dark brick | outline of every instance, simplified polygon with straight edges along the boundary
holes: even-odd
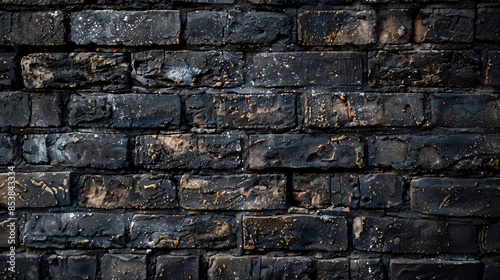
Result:
[[[101,279],[127,279],[142,280],[146,280],[147,276],[147,270],[146,257],[145,255],[125,254],[106,254],[101,257],[100,262],[100,273]]]
[[[0,89],[4,86],[9,86],[13,84],[13,80],[15,79],[15,53],[0,53]]]
[[[250,135],[250,141],[248,159],[248,166],[252,169],[260,169],[276,167],[282,167],[299,168],[306,167],[327,168],[336,167],[349,168],[360,167],[364,166],[363,157],[364,144],[358,139],[343,137],[332,137],[332,135],[316,135],[294,134],[287,134],[277,135],[268,134],[266,135]]]
[[[28,94],[21,92],[0,92],[0,110],[3,114],[0,114],[0,127],[24,127],[28,125],[30,120],[30,109],[29,98]]]
[[[61,126],[63,110],[62,105],[63,98],[61,94],[55,93],[34,93],[30,94],[31,104],[31,114],[30,127],[57,127]]]
[[[282,209],[286,208],[286,176],[279,174],[262,175],[258,174],[202,176],[185,174],[182,178],[180,183],[179,198],[181,207],[188,209],[199,210],[261,210]]]
[[[457,222],[450,221],[448,224],[448,230],[450,241],[450,247],[448,251],[451,253],[467,253],[474,254],[479,252],[479,242],[478,238],[480,231],[479,226],[477,226],[472,222]]]
[[[1,4],[24,5],[22,6],[36,6],[55,5],[64,5],[81,4],[85,3],[85,0],[2,0]]]
[[[465,216],[496,217],[500,216],[500,194],[497,189],[500,188],[500,179],[462,179],[440,178],[421,178],[412,180],[410,194],[411,209],[414,211],[432,215]]]
[[[59,206],[66,206],[71,204],[70,196],[69,192],[70,188],[70,172],[43,172],[21,173],[15,173],[15,178],[16,208],[31,208]],[[7,207],[8,205],[8,195],[7,185],[9,174],[7,173],[0,173],[0,201],[0,205]]]
[[[334,259],[318,259],[316,262],[316,274],[317,272],[316,280],[327,280],[331,279],[342,280],[350,280],[350,263],[349,259],[345,258],[336,258]]]
[[[423,259],[419,260],[407,259],[391,259],[389,270],[390,279],[406,280],[415,279],[454,279],[459,280],[480,279],[482,272],[482,267],[480,261],[450,261],[431,259]]]
[[[304,123],[305,127],[318,128],[371,126],[392,126],[397,127],[421,125],[425,118],[425,113],[423,105],[424,96],[421,94],[414,93],[410,94],[397,93],[393,94],[363,93],[319,93],[304,94],[304,111],[305,109]]]
[[[482,262],[484,266],[483,279],[482,277],[483,280],[498,279],[500,278],[500,260],[491,258],[493,259],[482,259]]]
[[[47,259],[49,266],[49,271],[50,279],[57,280],[70,280],[85,279],[92,280],[96,279],[97,271],[97,257],[90,255],[50,255]]]
[[[320,208],[331,206],[331,180],[329,175],[315,174],[299,174],[295,173],[293,177],[293,190],[292,194],[293,198],[298,204],[298,206],[311,209]]]
[[[198,256],[179,256],[161,255],[156,257],[156,262],[155,279],[162,280],[173,279],[171,278],[179,279],[183,279],[196,280],[200,279],[200,261]]]
[[[41,257],[39,254],[29,253],[17,253],[15,263],[15,273],[8,271],[9,265],[7,262],[11,257],[6,254],[0,255],[0,276],[5,277],[2,279],[15,279],[32,280],[36,280],[43,279],[41,276],[42,267],[41,266]]]
[[[36,213],[28,215],[27,222],[24,228],[21,232],[24,246],[31,248],[118,248],[125,246],[127,233],[127,222],[124,215],[118,214],[92,213],[93,212],[77,213]]]
[[[16,144],[17,140],[17,136],[15,135],[10,134],[0,133],[0,164],[3,165],[11,164],[16,159],[17,151]]]
[[[471,9],[459,8],[452,8],[452,6],[440,5],[430,5],[420,10],[415,21],[415,42],[472,42],[474,38],[475,24],[475,11]]]
[[[257,5],[263,5],[284,6],[293,6],[305,4],[315,4],[319,3],[334,4],[346,3],[350,3],[353,1],[351,0],[249,0],[250,3]]]
[[[331,177],[331,201],[334,206],[344,206],[356,208],[359,206],[360,200],[360,194],[359,177],[354,174],[339,174]]]
[[[286,215],[282,216],[244,216],[242,225],[243,229],[243,245],[245,250],[288,250],[307,251],[311,250],[322,251],[343,251],[347,250],[348,243],[347,230],[347,221],[344,217],[324,216],[296,215]]]
[[[261,258],[261,262],[260,279],[313,279],[313,265],[311,259],[307,257],[265,257],[265,256]]]
[[[197,45],[222,45],[224,42],[224,32],[227,27],[228,13],[219,11],[194,11],[187,14],[186,33],[186,40],[188,44]]]
[[[64,25],[64,12],[55,10],[57,11],[24,12],[12,13],[6,12],[2,13],[2,19],[3,25],[0,29],[3,29],[3,36],[6,43],[10,45],[46,45],[50,46],[55,45],[63,45],[65,42],[64,36],[65,32]]]
[[[360,11],[343,9],[345,10],[336,10],[314,11],[308,10],[298,15],[298,21],[297,25],[298,39],[300,44],[308,46],[327,45],[364,45],[371,44],[376,42],[376,34],[375,30],[376,18],[375,10],[366,10]]]
[[[10,246],[14,246],[18,244],[19,237],[18,226],[18,222],[14,220],[9,220],[9,218],[14,218],[7,213],[9,212],[0,212],[0,248],[9,248],[10,250]],[[9,239],[10,235],[11,237],[11,232],[13,233],[12,237],[16,239]],[[10,244],[14,241],[11,240],[13,240],[16,242],[14,244]],[[0,270],[0,274],[1,276],[1,272]]]
[[[291,19],[285,14],[270,12],[229,12],[228,14],[226,30],[224,30],[224,39],[225,43],[236,44],[270,44],[282,40],[286,42],[291,38]]]
[[[295,95],[287,94],[251,94],[247,95],[235,94],[215,94],[214,101],[216,113],[216,123],[218,128],[248,128],[271,129],[284,129],[296,126],[296,116],[295,110],[296,104],[295,99]]]
[[[500,50],[496,50],[494,51],[488,51],[488,57],[486,69],[485,73],[486,77],[486,83],[487,85],[496,86],[500,86]]]
[[[132,76],[139,85],[158,87],[171,86],[192,86],[233,87],[242,84],[244,79],[243,66],[244,68],[244,62],[242,53],[234,53],[215,51],[202,52],[196,51],[164,51],[154,50],[135,53],[132,54],[132,63],[133,67]]]
[[[251,84],[257,86],[271,87],[292,86],[321,85],[361,85],[363,78],[362,55],[355,52],[283,52],[281,53],[260,53],[255,55],[253,59],[254,63],[251,71],[252,79]]]
[[[379,42],[383,44],[404,44],[410,42],[413,30],[412,17],[411,11],[407,9],[388,9],[386,10],[380,10],[378,14],[380,27],[379,30]]]
[[[79,45],[83,45],[93,43],[100,45],[128,45],[132,46],[153,45],[165,45],[178,44],[181,26],[180,16],[180,12],[171,10],[129,11],[101,10],[88,10],[86,11],[76,12],[71,14],[71,40]]]
[[[76,132],[74,133],[40,135],[29,135],[32,137],[25,141],[23,148],[23,153],[26,160],[30,163],[36,164],[41,162],[45,162],[48,156],[52,165],[66,166],[71,167],[88,167],[112,169],[119,169],[127,166],[127,149],[128,137],[122,135],[112,134],[105,134],[83,133]],[[34,151],[30,148],[34,146],[38,146],[38,150]]]
[[[500,251],[500,241],[498,237],[500,234],[500,223],[493,223],[483,227],[482,232],[481,230],[480,241],[481,251],[487,253],[499,253]]]
[[[214,128],[216,124],[215,107],[213,95],[209,94],[193,94],[185,97],[186,114],[186,118],[189,124],[193,125],[194,127],[205,128]]]
[[[354,259],[350,261],[350,272],[351,280],[381,280],[385,279],[384,274],[384,267],[380,259]]]
[[[353,233],[354,237],[353,244],[355,249],[363,251],[390,253],[405,253],[436,254],[446,252],[449,247],[449,239],[446,222],[417,219],[387,218],[363,217],[356,217],[353,223]]]
[[[95,53],[35,53],[23,57],[21,62],[24,84],[27,88],[32,89],[63,88],[87,87],[105,90],[117,90],[126,87],[129,81],[129,66],[123,53]]]
[[[360,192],[360,197],[359,208],[370,208],[374,209],[379,208],[387,208],[402,205],[403,203],[403,195],[405,191],[402,178],[398,175],[394,174],[372,174],[368,175],[363,175],[359,176]]]
[[[488,4],[484,3],[482,4],[478,4],[476,24],[476,38],[480,40],[493,41],[500,41],[500,26],[498,22],[498,16],[500,13],[500,5],[496,4]]]
[[[136,138],[136,147],[134,153],[134,161],[136,166],[141,166],[149,168],[167,169],[176,168],[185,168],[194,169],[208,166],[215,169],[230,169],[235,168],[241,165],[241,140],[239,136],[229,135],[207,135],[185,134],[175,134],[173,135],[141,135]]]
[[[136,175],[132,176],[128,175],[88,175],[80,177],[80,185],[78,189],[79,197],[79,205],[83,207],[101,208],[105,209],[122,208],[161,209],[177,207],[176,192],[176,187],[174,182],[165,176]]]
[[[133,247],[146,248],[203,248],[220,249],[234,247],[236,244],[236,222],[234,218],[229,216],[199,215],[194,216],[178,215],[153,215],[135,214],[132,220],[131,231],[131,241]]]
[[[171,1],[176,2],[193,3],[198,4],[232,4],[236,1],[234,0],[173,0]],[[161,3],[161,0],[154,0],[156,1],[160,1]]]
[[[93,93],[91,94],[77,94],[72,96],[68,105],[69,109],[68,121],[71,126],[92,127],[98,126],[123,128],[134,127],[156,127],[175,128],[180,125],[181,104],[180,97],[175,95],[153,94],[115,94]]]
[[[401,169],[412,169],[419,168],[429,170],[439,170],[447,168],[463,170],[468,169],[489,168],[494,169],[498,167],[500,156],[500,139],[499,135],[465,135],[452,134],[448,135],[410,136],[377,136],[374,143],[370,148],[369,152],[370,164],[374,166],[391,167]]]
[[[260,257],[256,256],[248,256],[236,257],[229,255],[215,255],[210,258],[210,266],[208,270],[208,279],[213,280],[240,279],[255,280],[262,279],[260,276],[261,265],[261,261]]]
[[[490,94],[449,94],[435,94],[431,95],[431,105],[432,123],[439,126],[448,127],[477,127],[496,128],[500,127],[500,107],[496,104],[500,104],[500,98],[498,95]]]
[[[479,81],[479,65],[480,57],[474,50],[466,50],[464,51],[405,51],[396,53],[384,51],[369,52],[368,64],[369,66],[369,81],[371,85],[392,86],[446,86],[469,87],[477,85]]]

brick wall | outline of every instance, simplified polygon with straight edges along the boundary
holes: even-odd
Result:
[[[3,278],[34,279],[462,279],[500,279],[500,1],[348,0],[3,0],[0,4],[0,235],[0,274]],[[16,273],[9,272],[11,220],[8,205],[9,168],[15,165]]]

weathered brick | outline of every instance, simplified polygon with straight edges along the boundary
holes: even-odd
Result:
[[[0,53],[0,88],[4,86],[9,86],[13,84],[13,80],[15,79],[15,53]]]
[[[34,213],[28,215],[27,222],[21,233],[24,246],[31,248],[118,248],[125,246],[127,233],[127,224],[126,217],[121,214],[112,214],[85,212],[69,212],[67,213]]]
[[[298,39],[300,44],[308,46],[327,45],[364,45],[371,44],[376,42],[376,34],[375,30],[376,18],[375,10],[364,10],[360,11],[343,9],[345,10],[334,10],[314,11],[308,10],[298,15],[298,21],[297,25]]]
[[[180,97],[175,95],[155,94],[115,94],[94,93],[90,94],[74,94],[70,99],[69,106],[68,122],[71,126],[92,127],[98,126],[123,128],[134,127],[156,127],[175,128],[180,125],[181,104]]]
[[[234,0],[171,0],[174,2],[183,2],[187,3],[204,4],[232,4],[236,1]],[[157,1],[161,2],[161,0],[154,0]]]
[[[498,259],[493,258],[489,259],[483,259],[481,260],[484,266],[484,269],[483,276],[482,280],[495,279],[496,279],[500,278],[500,260]]]
[[[331,200],[331,179],[329,175],[317,174],[302,174],[304,173],[297,174],[297,173],[293,175],[293,189],[292,196],[294,200],[298,203],[298,206],[312,209],[319,208],[327,207],[332,205]]]
[[[182,279],[196,280],[200,279],[200,261],[198,256],[179,256],[161,255],[156,257],[155,279],[162,280],[173,279],[171,278]]]
[[[387,208],[402,205],[403,203],[403,195],[405,191],[403,181],[401,177],[395,174],[371,174],[369,175],[363,175],[359,176],[360,201],[359,204],[359,208],[370,208],[374,209],[381,208]]]
[[[331,177],[331,201],[334,206],[345,206],[355,208],[359,207],[360,201],[360,190],[359,177],[354,174],[337,174]]]
[[[86,87],[105,90],[117,90],[126,87],[129,81],[129,65],[123,53],[102,53],[93,52],[89,53],[34,53],[23,57],[21,62],[24,84],[27,88],[32,89],[65,88]]]
[[[186,27],[186,43],[194,45],[220,45],[224,43],[224,32],[227,26],[228,13],[219,11],[204,11],[196,11],[188,13]]]
[[[122,208],[161,209],[177,207],[176,192],[176,186],[174,182],[167,177],[159,175],[155,176],[145,175],[86,175],[81,177],[78,190],[79,196],[79,205],[83,207],[101,208],[105,209]]]
[[[128,45],[132,46],[153,45],[167,45],[178,44],[181,26],[180,12],[171,10],[129,11],[101,10],[87,10],[71,14],[71,40],[79,45],[94,43],[98,45]]]
[[[145,255],[125,254],[104,254],[100,259],[100,273],[101,279],[127,279],[146,280],[147,276],[147,270],[146,257]]]
[[[212,94],[191,94],[185,98],[186,118],[188,123],[195,127],[204,128],[215,128],[216,124],[215,107],[213,96]]]
[[[408,9],[389,9],[385,10],[380,10],[378,14],[380,27],[379,30],[379,42],[383,44],[402,44],[409,43],[410,41],[413,30],[413,24],[411,11]]]
[[[360,167],[364,166],[363,157],[364,144],[359,139],[343,137],[335,137],[331,135],[279,134],[268,134],[266,135],[251,135],[250,139],[248,159],[248,166],[252,169],[260,169],[276,167],[286,167],[297,168],[308,167],[325,168],[338,167],[349,168]]]
[[[284,6],[289,6],[291,5],[296,6],[294,5],[309,4],[324,3],[331,4],[350,3],[353,1],[351,0],[249,0],[250,3],[257,5],[263,5]]]
[[[287,250],[306,251],[310,250],[323,251],[343,251],[347,250],[348,243],[347,230],[347,221],[344,217],[324,216],[296,215],[286,215],[282,216],[244,216],[242,225],[243,229],[243,245],[245,250]]]
[[[449,94],[435,94],[431,95],[431,107],[432,123],[438,126],[449,127],[479,127],[496,128],[500,127],[500,107],[496,104],[500,104],[500,98],[498,95],[488,94]]]
[[[23,154],[25,159],[30,163],[35,164],[49,160],[52,165],[75,167],[90,167],[112,169],[122,168],[128,166],[127,157],[128,136],[113,134],[105,134],[83,133],[76,132],[74,133],[51,134],[43,135],[29,135],[32,137],[25,140],[23,147]],[[34,146],[39,146],[35,152],[30,148]]]
[[[210,258],[210,266],[208,270],[208,279],[212,280],[241,279],[256,280],[260,279],[261,261],[260,257],[256,256],[248,256],[236,257],[229,255],[215,255]]]
[[[296,109],[295,95],[289,94],[251,94],[247,95],[233,94],[215,94],[214,101],[216,113],[216,123],[218,128],[251,128],[274,129],[284,129],[296,126]]]
[[[90,255],[50,255],[47,259],[50,278],[54,280],[82,279],[95,280],[97,273],[97,260],[96,256]]]
[[[293,257],[265,257],[264,255],[261,259],[260,279],[313,279],[313,273],[314,271],[312,262],[310,258],[301,256]]]
[[[480,57],[474,50],[466,50],[464,51],[409,51],[395,52],[379,51],[369,52],[368,63],[369,73],[368,78],[371,85],[392,86],[446,86],[469,87],[477,85],[479,81],[479,65]]]
[[[410,192],[410,204],[413,211],[434,215],[461,216],[467,216],[496,217],[500,216],[500,194],[497,189],[500,188],[500,179],[463,179],[441,178],[421,178],[412,180]]]
[[[42,279],[41,273],[42,271],[41,261],[42,257],[38,254],[32,253],[17,253],[15,261],[15,273],[9,272],[9,263],[10,257],[8,254],[4,254],[0,255],[0,276],[3,276],[3,279],[14,279],[33,280],[37,280]]]
[[[196,51],[164,51],[154,50],[152,51],[137,52],[132,54],[132,62],[133,68],[132,75],[136,82],[141,85],[154,87],[175,86],[192,86],[233,87],[242,84],[244,80],[243,68],[245,64],[242,53],[213,51],[204,52]]]
[[[17,140],[17,136],[15,135],[10,134],[0,133],[0,164],[3,165],[12,164],[17,157],[17,149],[16,145]]]
[[[220,215],[198,215],[194,216],[178,215],[153,215],[135,214],[132,220],[131,231],[131,241],[133,247],[146,248],[203,248],[220,249],[234,247],[236,244],[236,222],[233,217]]]
[[[0,212],[0,248],[9,248],[12,246],[18,245],[19,240],[18,223],[16,220],[9,220],[9,218],[16,218],[5,212]],[[1,276],[1,270],[0,273]]]
[[[16,201],[15,199],[16,208],[34,208],[41,207],[66,206],[71,204],[70,196],[69,192],[70,188],[70,172],[52,172],[54,173],[43,172],[19,173],[15,172],[15,185]],[[0,205],[7,207],[8,203],[8,186],[7,181],[8,183],[9,173],[0,173]]]
[[[354,259],[350,261],[350,278],[348,279],[355,280],[381,280],[385,279],[384,274],[384,267],[382,261],[379,259]]]
[[[474,38],[475,24],[475,11],[471,9],[461,8],[452,8],[452,6],[440,5],[429,5],[419,11],[415,21],[415,42],[472,42]]]
[[[418,219],[408,219],[396,218],[356,217],[353,223],[353,233],[354,237],[353,244],[355,249],[365,251],[391,253],[407,253],[434,254],[446,252],[449,247],[449,239],[446,222],[442,221],[434,221]]]
[[[225,39],[224,39],[225,43],[234,44],[268,44],[277,42],[281,40],[288,41],[291,36],[291,19],[286,14],[270,12],[229,12],[228,15],[226,30],[224,30]]]
[[[419,260],[409,259],[396,259],[390,259],[389,273],[390,279],[454,279],[458,280],[475,279],[480,279],[482,272],[482,267],[480,261],[451,261],[431,259],[423,259]]]
[[[24,127],[28,125],[30,120],[30,110],[29,97],[27,93],[21,92],[0,92],[0,110],[3,114],[0,114],[0,127]]]
[[[2,25],[0,33],[3,33],[3,38],[6,43],[10,45],[46,45],[50,46],[57,45],[63,45],[65,42],[64,13],[61,11],[54,11],[24,12],[2,12]]]
[[[30,127],[56,127],[61,126],[62,120],[62,115],[64,110],[62,106],[63,97],[58,93],[30,93],[31,105],[31,114]]]
[[[409,94],[397,93],[393,94],[361,93],[312,93],[308,94],[304,94],[304,111],[305,109],[304,124],[306,127],[317,128],[369,126],[392,126],[396,127],[421,125],[425,118],[425,113],[423,103],[424,95],[416,93]]]
[[[500,41],[500,32],[498,20],[498,14],[500,14],[500,5],[496,4],[488,4],[484,3],[477,5],[476,32],[476,38],[480,40],[493,41]]]
[[[482,232],[481,230],[480,241],[481,251],[487,253],[499,253],[500,251],[500,239],[499,241],[498,237],[500,234],[500,223],[493,223],[483,227]]]
[[[167,169],[176,168],[186,168],[193,169],[210,166],[215,169],[230,169],[235,168],[241,165],[241,140],[239,136],[229,135],[207,135],[185,134],[175,134],[173,135],[141,135],[136,138],[136,147],[134,153],[134,161],[136,166],[143,166],[149,168]]]
[[[180,206],[187,209],[200,210],[261,210],[282,209],[286,208],[286,176],[279,174],[262,175],[258,174],[202,176],[185,174],[181,180],[179,194]]]
[[[486,79],[486,83],[487,85],[496,86],[500,86],[500,50],[496,50],[494,51],[488,51],[488,60],[487,60],[485,73]]]
[[[271,87],[292,86],[321,85],[361,85],[363,78],[363,74],[362,57],[360,53],[352,52],[284,52],[280,53],[260,53],[255,55],[253,59],[254,64],[251,71],[252,79],[251,84],[257,86]]]
[[[369,153],[369,162],[373,166],[391,167],[401,169],[410,169],[419,168],[429,170],[439,170],[448,168],[459,169],[498,168],[498,161],[500,157],[500,135],[467,135],[451,134],[449,135],[407,136],[379,136],[375,137],[375,142],[370,146]]]
[[[56,5],[66,5],[77,4],[81,4],[85,3],[85,0],[2,0],[1,4],[23,5],[30,6],[37,6]]]
[[[450,242],[449,253],[465,253],[474,254],[479,252],[479,242],[478,237],[480,233],[480,226],[478,225],[476,226],[474,222],[460,222],[448,221],[448,231]]]
[[[317,276],[316,277],[317,280],[326,280],[330,279],[345,280],[350,280],[350,263],[349,259],[345,258],[336,258],[334,259],[318,259],[315,263]]]

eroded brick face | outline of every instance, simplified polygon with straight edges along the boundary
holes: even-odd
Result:
[[[433,279],[500,280],[500,5],[499,1],[405,0],[1,0],[0,5],[0,252],[0,279],[221,279],[322,279],[367,280]]]

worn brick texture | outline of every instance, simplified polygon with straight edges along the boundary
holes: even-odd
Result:
[[[0,0],[0,279],[130,279],[145,280],[168,279],[231,279],[392,280],[411,279],[500,280],[500,2],[496,0],[136,0]]]

